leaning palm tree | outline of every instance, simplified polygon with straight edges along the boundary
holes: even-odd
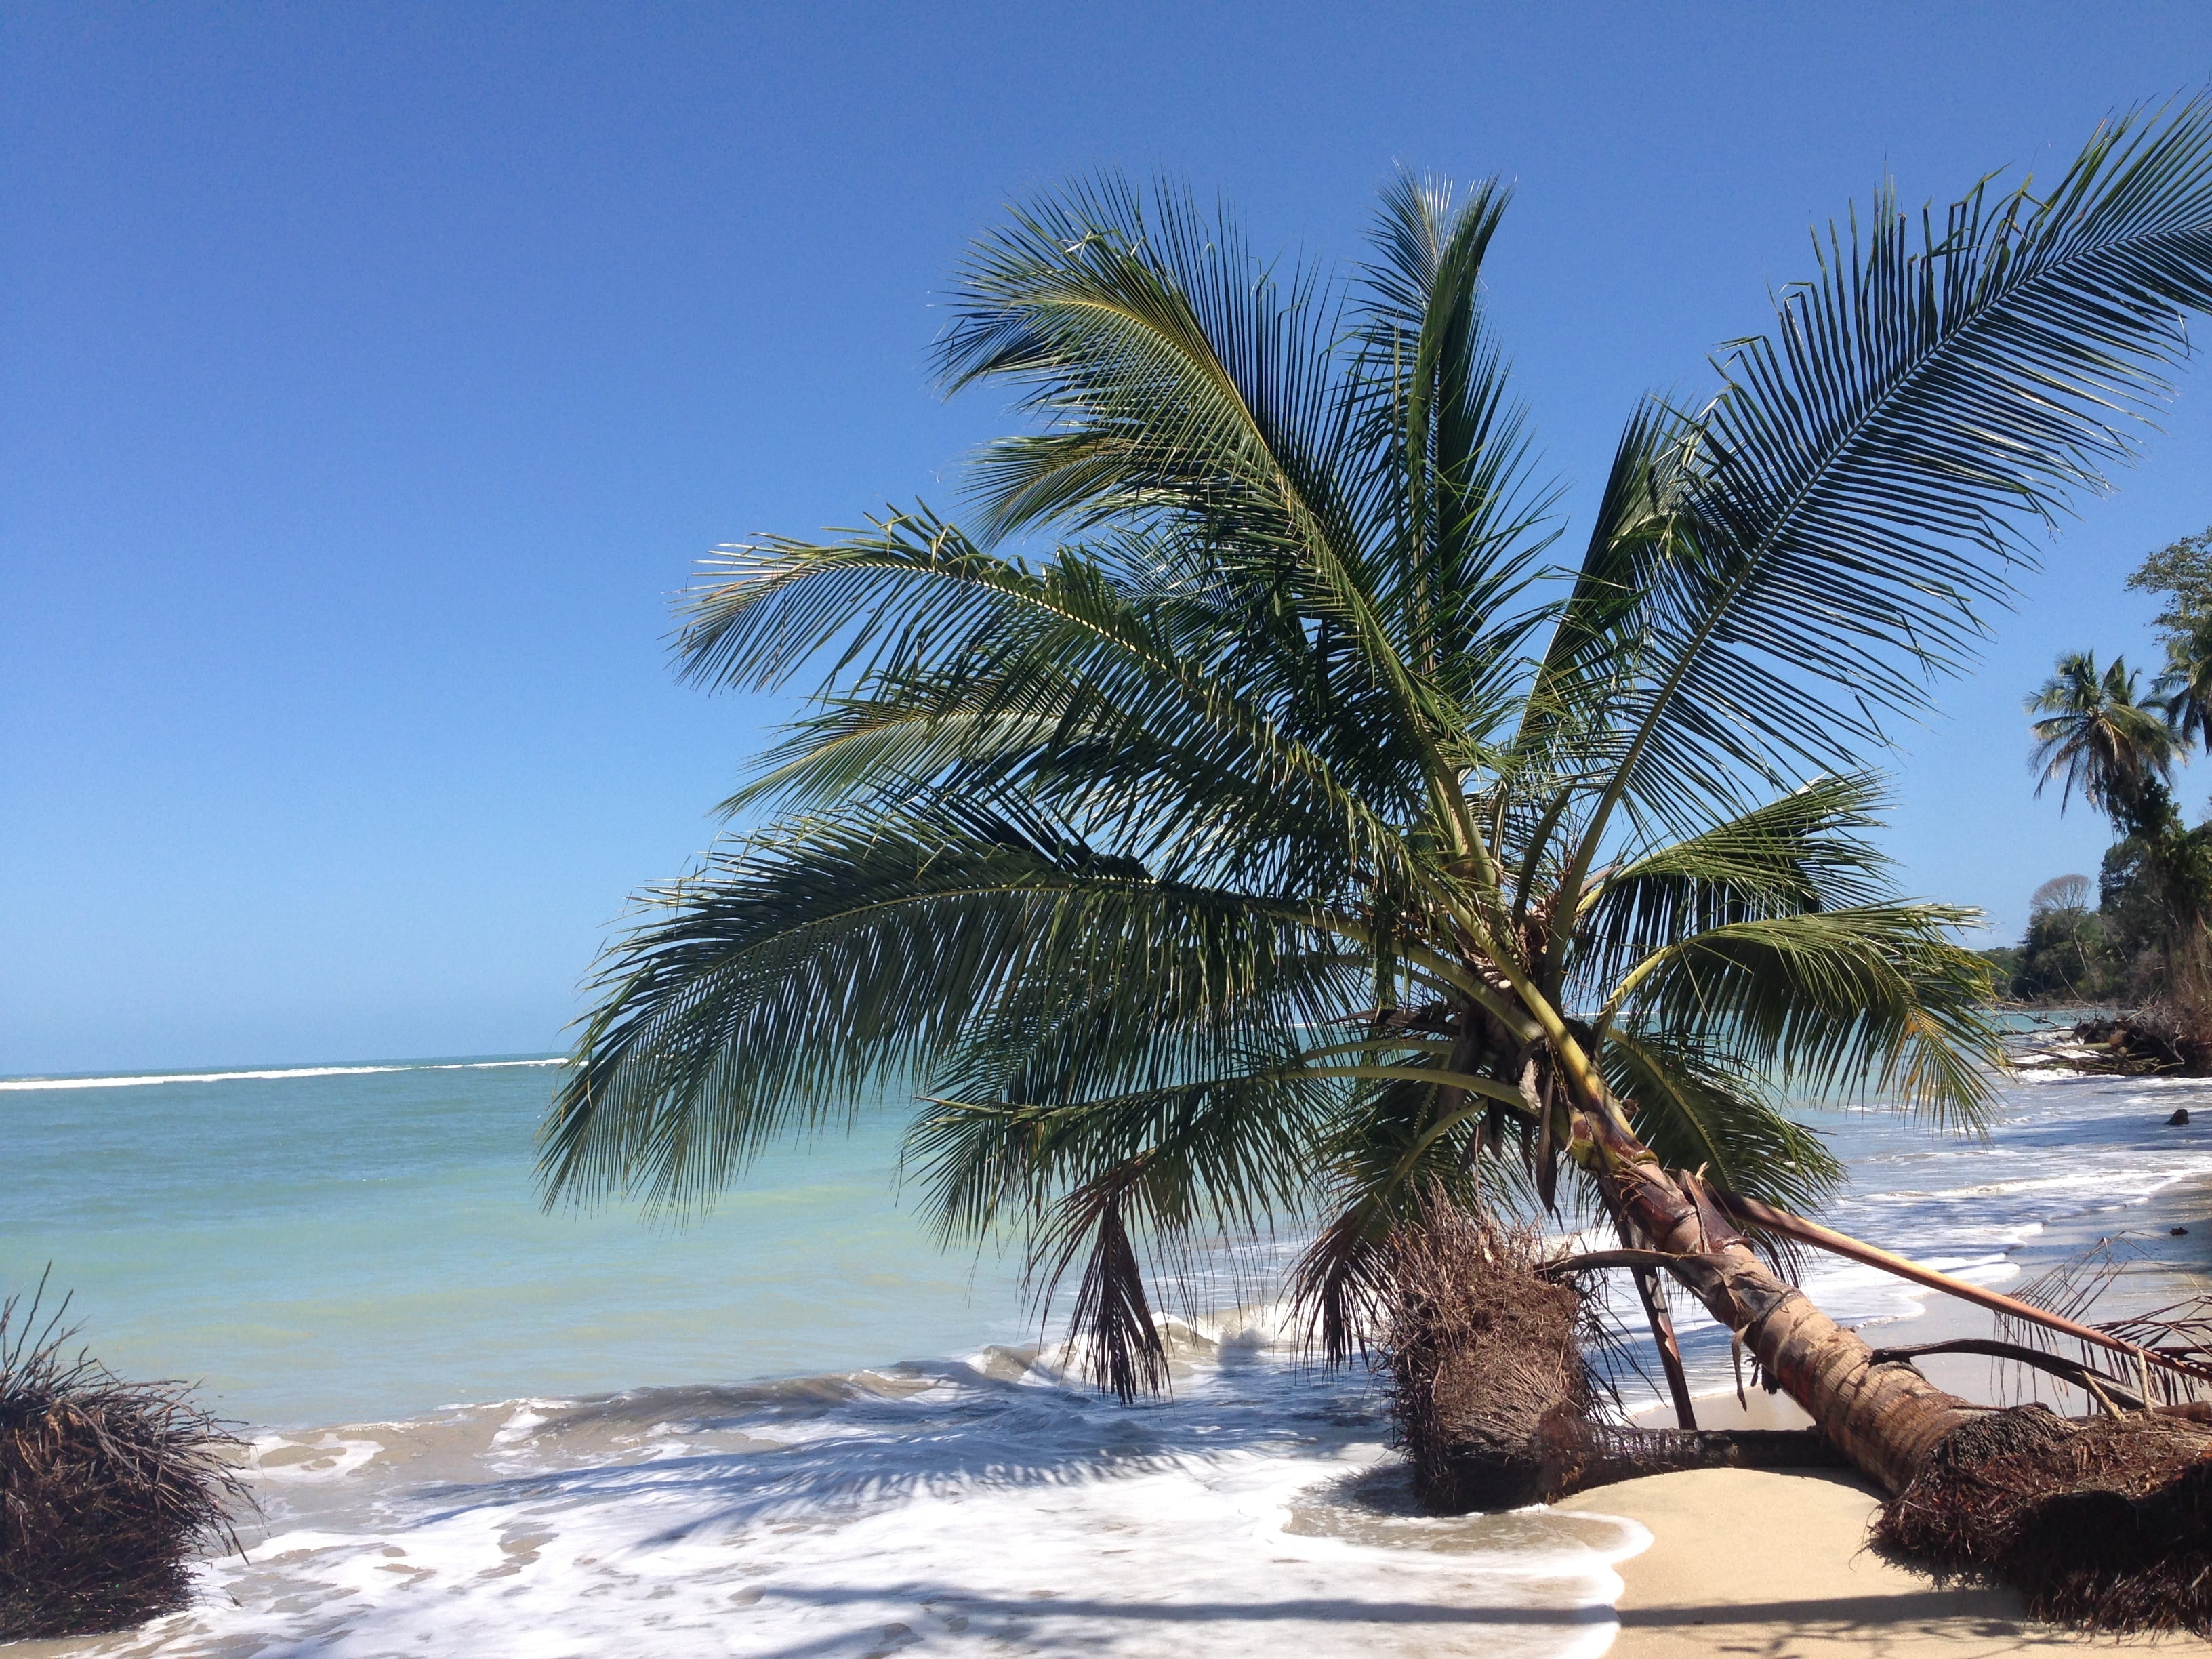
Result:
[[[776,688],[813,669],[814,700],[727,806],[759,826],[663,890],[613,951],[543,1140],[549,1200],[634,1192],[675,1206],[703,1203],[772,1140],[918,1094],[907,1160],[946,1235],[1022,1234],[1044,1283],[1073,1277],[1075,1331],[1106,1383],[1129,1394],[1164,1379],[1146,1267],[1174,1270],[1201,1241],[1296,1225],[1310,1240],[1294,1283],[1332,1352],[1356,1345],[1394,1234],[1439,1192],[1464,1206],[1559,1202],[1563,1176],[1723,1321],[1863,1468],[1900,1486],[1965,1410],[1906,1367],[1881,1364],[1748,1248],[1747,1226],[1918,1270],[1799,1219],[1838,1179],[1836,1164],[1784,1098],[1855,1092],[1948,1124],[1979,1119],[1997,1055],[1985,965],[1953,940],[1968,912],[1899,898],[1870,842],[1885,727],[1963,657],[2033,527],[2130,450],[2129,420],[2185,351],[2185,313],[2212,299],[2212,106],[2109,126],[2045,196],[1979,187],[1942,216],[1916,222],[1889,198],[1820,243],[1820,274],[1781,295],[1773,333],[1731,346],[1711,398],[1631,414],[1577,557],[1554,559],[1559,523],[1481,306],[1480,276],[1506,192],[1402,179],[1384,191],[1368,263],[1340,279],[1255,260],[1235,221],[1104,179],[1035,203],[975,246],[942,349],[949,384],[1010,387],[1036,428],[983,451],[963,523],[916,507],[820,540],[769,538],[724,551],[691,597],[678,653],[686,675],[708,686]]]
[[[2163,791],[2186,740],[2155,700],[2143,697],[2137,676],[2119,657],[2100,673],[2094,653],[2070,653],[2060,658],[2054,676],[2026,702],[2036,742],[2030,763],[2038,773],[2037,794],[2054,781],[2062,784],[2062,810],[2077,791],[2087,805],[2112,817],[2124,835],[2131,831],[2147,807],[2165,801]],[[2189,718],[2191,688],[2185,681],[2176,690],[2182,718]],[[2207,667],[2207,684],[2212,685],[2212,667]]]

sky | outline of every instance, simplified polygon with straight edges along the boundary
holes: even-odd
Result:
[[[2054,173],[2107,114],[2212,77],[2212,7],[2179,4],[981,5],[54,5],[10,0],[0,35],[0,1073],[63,1072],[555,1050],[628,893],[681,872],[717,833],[712,811],[789,702],[679,687],[668,669],[669,602],[708,549],[762,531],[805,532],[918,497],[956,508],[961,455],[1011,421],[995,394],[939,395],[928,357],[962,249],[1015,198],[1098,167],[1166,173],[1242,209],[1258,246],[1349,263],[1379,185],[1400,166],[1511,180],[1517,194],[1487,266],[1490,302],[1577,537],[1622,422],[1642,392],[1704,391],[1713,344],[1764,327],[1771,289],[1810,273],[1808,231],[1892,175],[1909,200],[1949,199],[1996,169]],[[2105,826],[2033,794],[2021,700],[2072,647],[2148,657],[2150,603],[2122,582],[2146,551],[2212,523],[2212,377],[2197,369],[2136,467],[2050,542],[1972,678],[1950,682],[1893,761],[1897,803],[1885,842],[1914,894],[1985,908],[1993,943],[2018,935],[2030,890],[2053,874],[2096,870]]]

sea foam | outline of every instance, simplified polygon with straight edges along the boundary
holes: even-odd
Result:
[[[1180,1360],[1174,1399],[1133,1409],[1045,1380],[1045,1365],[941,1364],[720,1389],[646,1390],[595,1400],[466,1408],[416,1422],[259,1438],[250,1466],[270,1522],[247,1556],[208,1563],[199,1605],[103,1652],[135,1655],[995,1655],[1424,1656],[1595,1659],[1613,1640],[1618,1562],[1650,1542],[1635,1522],[1541,1510],[1446,1520],[1415,1516],[1364,1388],[1307,1372],[1285,1352],[1221,1342],[1194,1328],[1182,1351],[1212,1346],[1224,1361]]]
[[[47,1091],[129,1087],[176,1084],[205,1084],[246,1080],[290,1079],[426,1071],[464,1071],[560,1066],[567,1062],[557,1057],[477,1061],[319,1066],[166,1074],[130,1074],[90,1077],[32,1077],[0,1079],[0,1091]]]

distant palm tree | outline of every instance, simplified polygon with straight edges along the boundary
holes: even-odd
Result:
[[[2130,832],[2148,805],[2166,800],[2163,791],[2185,742],[2157,703],[2142,697],[2137,675],[2118,657],[2100,674],[2093,652],[2063,655],[2053,677],[2026,702],[2036,744],[2030,763],[2039,771],[2038,794],[2052,781],[2062,781],[2062,810],[2077,790],[2088,805],[2112,816],[2124,834]]]
[[[2167,666],[2155,684],[2163,712],[2179,739],[2212,750],[2212,613],[2205,613],[2166,641]]]
[[[2208,962],[2206,911],[2212,900],[2212,852],[2203,832],[2187,831],[2169,789],[2173,767],[2189,748],[2191,734],[2212,734],[2212,620],[2168,638],[2168,667],[2152,697],[2144,697],[2136,675],[2118,657],[2100,675],[2092,653],[2062,656],[2056,673],[2027,703],[2037,743],[2031,761],[2039,772],[2038,794],[2053,780],[2062,780],[2062,809],[2077,789],[2087,803],[2107,814],[2135,860],[2135,888],[2150,901],[2155,920],[2156,996],[2174,1012],[2191,1040],[2212,1045],[2212,962]]]
[[[1972,192],[1928,234],[1886,196],[1780,304],[1774,335],[1733,346],[1717,394],[1692,410],[1649,402],[1628,420],[1578,559],[1545,565],[1557,529],[1480,301],[1479,276],[1505,195],[1403,179],[1385,191],[1369,264],[1345,283],[1254,260],[1236,223],[1110,182],[1071,187],[977,245],[943,349],[950,382],[1009,385],[1042,428],[983,452],[969,530],[917,509],[821,541],[774,538],[726,551],[691,600],[680,650],[686,674],[709,685],[777,687],[820,661],[817,699],[729,805],[765,824],[647,901],[646,919],[615,948],[544,1140],[548,1196],[702,1202],[774,1139],[837,1124],[902,1088],[924,1095],[908,1158],[946,1234],[1025,1233],[1045,1281],[1080,1270],[1075,1321],[1104,1378],[1127,1394],[1164,1378],[1142,1258],[1174,1268],[1206,1237],[1310,1229],[1297,1285],[1334,1352],[1352,1345],[1390,1237],[1438,1189],[1477,1206],[1517,1188],[1547,1201],[1565,1164],[1875,1477],[1896,1485],[1964,1407],[1835,1326],[1753,1255],[1728,1218],[1820,1199],[1837,1165],[1782,1104],[1789,1091],[1856,1092],[1948,1121],[1977,1121],[1996,1054],[1985,963],[1951,939],[1969,912],[1898,899],[1865,836],[1878,796],[1861,758],[1962,650],[2023,546],[2014,518],[2046,514],[2129,445],[2118,413],[2185,353],[2184,309],[2212,300],[2212,107],[2191,104],[2160,121],[2108,128],[2047,194]]]

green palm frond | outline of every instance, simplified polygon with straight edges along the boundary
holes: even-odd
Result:
[[[1049,423],[1041,436],[1006,440],[987,449],[975,467],[975,489],[991,540],[1054,520],[1091,524],[1170,510],[1260,532],[1291,546],[1326,534],[1337,481],[1325,458],[1340,423],[1327,396],[1335,306],[1313,271],[1270,269],[1255,258],[1234,216],[1204,216],[1187,194],[1162,183],[1149,203],[1123,179],[1078,180],[1023,209],[972,248],[939,356],[950,390],[987,379],[1021,387],[1024,410]]]
[[[1875,826],[1884,794],[1879,781],[1868,775],[1822,777],[1693,836],[1644,852],[1592,883],[1573,933],[1577,981],[1608,985],[1650,954],[1685,937],[1729,923],[1879,903],[1888,896],[1887,862],[1863,836]]]
[[[1355,435],[1370,468],[1359,495],[1372,504],[1364,517],[1388,528],[1390,557],[1373,561],[1401,654],[1430,686],[1462,706],[1461,728],[1486,731],[1506,712],[1486,696],[1523,635],[1501,622],[1557,532],[1549,526],[1560,492],[1532,484],[1526,410],[1508,395],[1505,364],[1483,323],[1480,294],[1481,266],[1510,195],[1496,179],[1481,182],[1462,196],[1448,180],[1402,174],[1384,189],[1358,295],[1363,356],[1350,372],[1360,415]],[[1533,629],[1547,613],[1531,606],[1522,617]]]
[[[1603,1056],[1608,1083],[1624,1098],[1636,1102],[1638,1133],[1668,1167],[1702,1171],[1717,1185],[1800,1212],[1816,1212],[1844,1180],[1844,1170],[1815,1131],[1791,1118],[1765,1075],[1721,1048],[1684,1041],[1656,1026],[1631,1031],[1615,1028],[1607,1036]]]
[[[1078,1261],[1084,1266],[1070,1322],[1071,1339],[1102,1384],[1124,1399],[1164,1387],[1164,1361],[1144,1285],[1141,1250],[1182,1265],[1199,1234],[1254,1233],[1278,1215],[1297,1215],[1314,1194],[1310,1150],[1336,1115],[1344,1085],[1292,1074],[1256,1055],[1243,1068],[1103,1097],[1075,1100],[1056,1092],[1056,1104],[937,1099],[913,1124],[904,1164],[925,1190],[928,1213],[943,1237],[979,1240],[1007,1222],[1028,1237],[1030,1290],[1044,1312]],[[992,1055],[969,1055],[966,1066],[990,1074]]]
[[[1391,755],[1388,732],[1365,734],[1353,757],[1370,791],[1349,789],[1332,760],[1253,694],[1240,629],[1201,604],[1139,596],[1083,549],[1069,548],[1036,570],[976,550],[957,530],[918,514],[836,544],[773,541],[728,550],[690,601],[682,650],[691,673],[718,684],[771,684],[835,639],[853,691],[824,695],[823,712],[797,725],[760,780],[725,804],[732,811],[769,802],[860,805],[872,796],[896,801],[957,769],[964,790],[990,792],[1013,773],[1048,793],[1052,777],[1071,778],[1067,792],[1142,818],[1161,840],[1177,831],[1185,849],[1222,847],[1221,816],[1239,799],[1265,821],[1294,802],[1304,845],[1322,823],[1341,825],[1340,857],[1389,866],[1404,861],[1399,834],[1369,805],[1378,773],[1410,772],[1418,799],[1419,755]],[[1158,762],[1177,786],[1145,799],[1129,789]],[[1185,787],[1191,768],[1212,780],[1205,790]],[[1119,769],[1110,781],[1090,775],[1101,763]]]
[[[2186,355],[2185,315],[2212,302],[2212,100],[2110,123],[2046,195],[1977,188],[1941,217],[1915,222],[1885,192],[1864,221],[1820,243],[1820,276],[1782,295],[1774,334],[1735,345],[1720,397],[1684,429],[1686,469],[1671,560],[1648,575],[1628,641],[1639,657],[1634,694],[1612,705],[1626,742],[1623,765],[1593,816],[1590,839],[1606,830],[1611,802],[1624,794],[1679,823],[1712,793],[1714,778],[1845,768],[1882,738],[1884,711],[1919,708],[1930,675],[1961,663],[1981,628],[1978,607],[2004,596],[2008,570],[2028,558],[2024,531],[2061,513],[2075,493],[2104,488],[2101,467],[2132,454],[2134,417],[2167,391],[2166,371]]]
[[[1867,905],[1720,926],[1667,945],[1638,964],[1617,994],[1613,1021],[1631,1032],[1656,1030],[1679,1042],[1733,1055],[1785,1087],[1821,1097],[1867,1097],[1882,1100],[1940,1124],[1978,1127],[2004,1063],[1987,960],[1952,943],[1948,933],[1977,921],[1979,913],[1954,906]]]
[[[848,1114],[890,1090],[926,1088],[931,1071],[979,1021],[1006,1024],[1066,1004],[1082,989],[1114,995],[1140,1027],[1301,1018],[1297,985],[1315,1001],[1337,968],[1295,909],[1262,910],[1240,896],[1158,883],[1131,863],[1023,823],[939,818],[848,826],[832,822],[792,825],[725,855],[696,877],[648,896],[651,918],[617,944],[599,980],[600,999],[547,1125],[539,1170],[550,1194],[580,1201],[631,1192],[678,1208],[701,1206],[778,1135]]]

